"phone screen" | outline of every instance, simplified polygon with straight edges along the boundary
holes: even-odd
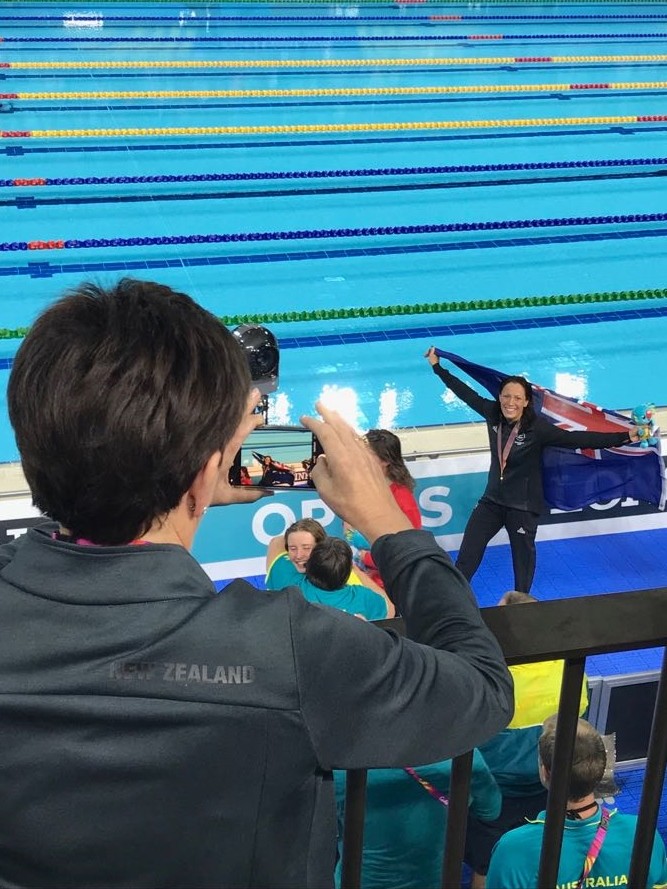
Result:
[[[280,490],[300,490],[312,488],[311,472],[321,452],[321,447],[316,437],[306,428],[294,426],[263,426],[253,431],[237,453],[229,475],[230,483],[235,486],[250,486]]]

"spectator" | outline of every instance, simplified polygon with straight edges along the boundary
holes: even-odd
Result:
[[[388,430],[378,429],[369,429],[365,436],[365,441],[379,462],[391,491],[398,505],[408,518],[414,528],[420,529],[422,524],[420,511],[414,496],[415,483],[402,456],[401,442],[398,436]],[[383,581],[370,553],[368,542],[358,530],[345,526],[346,537],[357,552],[356,561],[362,571],[368,574],[376,584],[383,586]]]
[[[544,720],[558,708],[562,681],[563,661],[557,660],[513,666],[509,668],[514,682],[516,707],[514,717],[506,729],[479,747],[499,786],[503,797],[501,812],[497,820],[491,822],[479,820],[472,811],[468,819],[465,860],[473,870],[471,889],[483,889],[492,851],[495,845],[504,833],[523,824],[525,820],[536,817],[546,804],[546,791],[540,777],[538,759],[538,744]],[[513,590],[504,594],[498,605],[509,605],[538,603],[529,593]],[[584,681],[580,701],[580,715],[586,711],[588,704],[587,687]]]
[[[320,523],[310,518],[305,518],[295,522],[286,529],[285,534],[274,538],[270,541],[267,553],[267,576],[266,580],[268,589],[279,589],[288,584],[294,582],[292,578],[295,571],[301,575],[305,574],[306,563],[316,544],[326,539],[326,532]]]
[[[307,565],[317,545],[329,539],[320,523],[310,517],[297,521],[288,527],[284,534],[273,538],[269,544],[266,560],[266,587],[271,590],[278,590],[290,585],[299,586],[307,600],[314,603],[325,604],[374,620],[395,616],[395,607],[383,589],[362,571],[356,571],[352,563],[352,552],[349,545],[328,547],[321,551],[313,567],[325,561],[324,552],[337,564],[334,577],[327,576],[322,586],[322,571],[318,577],[307,576]],[[348,563],[347,573],[340,583],[338,579],[344,563]],[[384,609],[377,600],[378,595],[383,599]],[[353,587],[366,588],[369,592],[365,593]]]
[[[444,842],[447,815],[446,800],[451,781],[451,760],[411,769],[376,769],[368,771],[361,883],[362,889],[423,889],[441,886]],[[470,808],[479,820],[495,819],[500,812],[501,795],[496,783],[479,751],[474,750],[470,790]],[[340,882],[345,792],[345,773],[336,771],[335,776],[339,829],[339,862],[336,873],[338,886]]]
[[[406,619],[407,639],[335,610],[310,605],[294,587],[272,594],[234,580],[221,596],[188,551],[208,506],[255,501],[262,492],[229,485],[229,470],[241,444],[260,422],[244,352],[218,320],[187,297],[159,284],[125,279],[109,289],[86,283],[50,307],[36,320],[17,352],[9,381],[7,405],[35,505],[53,521],[0,548],[0,688],[2,740],[0,763],[1,885],[67,889],[207,887],[331,887],[335,856],[333,768],[393,767],[448,758],[477,745],[507,724],[513,709],[511,681],[498,644],[483,622],[467,583],[429,534],[412,530],[366,448],[339,416],[320,405],[321,420],[301,418],[325,447],[313,474],[319,494],[331,510],[359,528],[373,544],[373,555]]]
[[[349,584],[349,580],[352,567],[352,552],[349,544],[339,538],[326,537],[314,546],[305,565],[305,573],[300,573],[289,559],[281,561],[280,582],[277,586],[267,584],[271,590],[290,585],[298,586],[305,598],[313,604],[326,605],[369,620],[379,620],[388,617],[388,600],[384,591],[366,578],[366,584]],[[271,578],[273,569],[271,568],[267,577]],[[272,547],[270,545],[269,552],[270,559]]]
[[[627,886],[629,867],[638,817],[607,810],[595,800],[595,790],[605,771],[606,751],[600,734],[586,720],[580,719],[577,726],[572,769],[570,776],[566,817],[557,882],[557,886]],[[544,830],[545,812],[541,812],[535,821],[505,834],[493,851],[487,882],[495,889],[536,889],[540,854]],[[556,715],[545,721],[539,744],[540,770],[546,788],[550,782],[556,731]],[[667,862],[663,840],[656,832],[651,856],[647,886],[655,887],[667,885]]]

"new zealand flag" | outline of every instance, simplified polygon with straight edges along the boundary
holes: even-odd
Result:
[[[593,503],[628,497],[653,504],[662,510],[665,506],[666,485],[664,465],[660,451],[659,433],[657,445],[643,448],[636,444],[611,449],[589,450],[572,450],[555,447],[546,447],[542,454],[544,496],[550,506],[564,510],[578,509]],[[563,429],[613,432],[629,430],[632,426],[631,422],[621,414],[570,398],[532,383],[534,413]],[[436,348],[437,355],[448,360],[486,388],[495,399],[507,374],[468,361],[457,355]]]

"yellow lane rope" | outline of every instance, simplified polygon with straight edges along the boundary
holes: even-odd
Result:
[[[216,60],[140,60],[96,61],[28,61],[0,63],[0,68],[16,70],[29,69],[55,70],[76,69],[130,69],[207,68],[237,69],[242,68],[285,68],[390,67],[480,65],[500,65],[522,63],[604,63],[621,64],[633,62],[667,62],[667,54],[637,54],[633,55],[598,55],[513,57],[445,58],[428,58],[424,57],[408,58],[324,59]]]
[[[242,126],[87,129],[60,129],[17,131],[0,131],[0,138],[105,138],[109,137],[178,136],[292,134],[406,131],[427,130],[450,130],[490,128],[558,127],[563,126],[633,124],[667,121],[667,115],[588,116],[584,117],[489,120],[367,123]]]
[[[0,98],[9,98],[23,100],[58,100],[200,98],[263,98],[373,96],[509,93],[552,92],[598,90],[667,90],[667,81],[650,82],[610,82],[489,85],[398,87],[349,88],[266,89],[240,90],[171,90],[34,92],[0,93]]]

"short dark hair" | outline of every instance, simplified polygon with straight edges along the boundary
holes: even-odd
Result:
[[[317,544],[324,540],[327,535],[322,525],[317,521],[311,518],[303,518],[295,522],[287,528],[284,534],[285,547],[287,548],[289,536],[293,533],[302,532],[310,533]]]
[[[397,483],[413,491],[415,487],[415,482],[411,475],[403,458],[400,438],[389,430],[379,429],[369,429],[364,438],[372,450],[378,458],[386,464],[386,474],[390,481]]]
[[[600,733],[586,720],[579,718],[578,722],[574,747],[572,768],[570,773],[568,799],[572,801],[580,800],[592,793],[602,780],[606,766],[606,750]],[[552,770],[556,731],[557,715],[554,715],[545,720],[539,742],[539,751],[540,759],[546,771],[550,774]]]
[[[315,586],[326,591],[336,591],[345,586],[349,578],[352,567],[352,552],[348,543],[340,538],[327,537],[313,548],[305,567],[306,578]]]
[[[8,386],[8,404],[23,467],[36,506],[75,536],[108,545],[125,544],[147,532],[154,520],[176,507],[207,460],[228,443],[240,423],[250,387],[250,376],[245,356],[230,332],[212,315],[186,295],[156,283],[125,278],[108,288],[87,282],[67,294],[38,317],[16,354]]]

